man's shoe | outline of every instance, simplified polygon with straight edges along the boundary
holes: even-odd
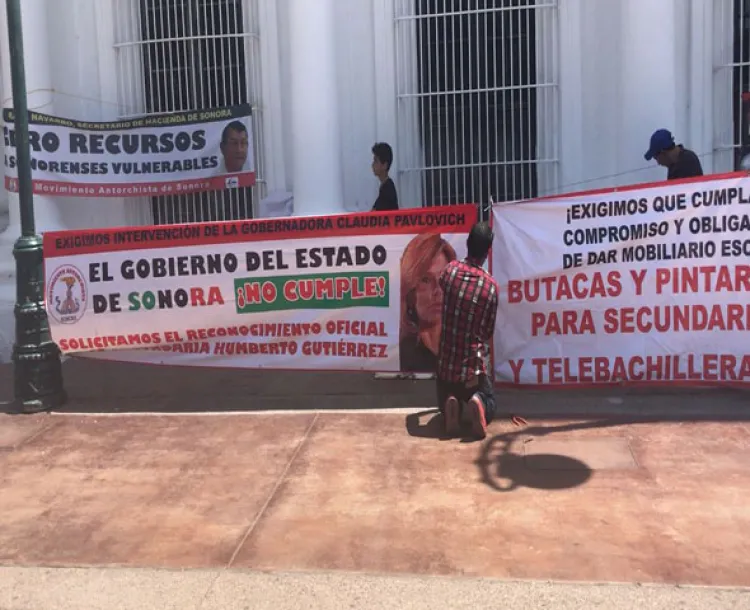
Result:
[[[485,412],[485,407],[483,401],[476,393],[467,404],[467,408],[470,416],[472,432],[477,438],[482,439],[486,438],[487,426]]]
[[[449,396],[444,406],[444,413],[446,428],[446,432],[448,436],[456,436],[460,431],[460,407],[457,399],[453,396]]]

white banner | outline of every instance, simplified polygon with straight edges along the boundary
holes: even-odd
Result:
[[[36,194],[69,197],[121,197],[158,196],[246,187],[255,184],[255,173],[251,109],[249,105],[152,116],[108,123],[77,121],[30,112],[30,141],[33,188]],[[3,113],[5,150],[5,186],[12,192],[18,191],[16,144],[13,110],[5,109]]]
[[[498,205],[493,210],[495,233],[492,272],[502,289],[493,354],[498,382],[527,385],[584,385],[626,383],[748,383],[750,374],[750,177],[733,175],[712,177],[699,181],[673,182],[602,193],[579,194],[560,198]]]
[[[452,206],[394,212],[47,233],[44,237],[46,306],[53,338],[65,354],[96,354],[103,359],[219,367],[435,373],[441,328],[442,292],[436,279],[449,261],[466,256],[466,237],[478,214],[475,206]]]

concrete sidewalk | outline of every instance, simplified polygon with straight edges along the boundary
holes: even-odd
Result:
[[[361,610],[425,609],[476,610],[486,608],[501,608],[509,610],[578,610],[592,608],[612,610],[669,610],[744,609],[750,607],[750,591],[686,587],[508,582],[486,579],[385,576],[331,573],[264,573],[240,571],[169,571],[163,570],[0,568],[0,610],[168,610],[340,610],[346,608]]]

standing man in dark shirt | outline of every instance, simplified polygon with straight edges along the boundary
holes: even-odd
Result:
[[[702,166],[696,154],[691,150],[684,148],[682,144],[676,145],[672,135],[667,129],[660,129],[652,134],[649,148],[644,156],[647,161],[655,159],[659,165],[668,168],[667,180],[672,180],[703,176]]]
[[[494,335],[499,293],[498,285],[492,277],[482,269],[493,241],[493,232],[487,222],[479,222],[471,229],[467,242],[468,257],[462,261],[455,260],[450,262],[441,273],[439,281],[444,293],[442,313],[442,327],[438,359],[437,382],[438,405],[445,417],[446,433],[450,436],[455,436],[460,426],[462,409],[466,410],[472,425],[472,432],[478,438],[485,438],[487,425],[494,418],[496,405],[489,373],[490,344]]]
[[[380,181],[379,195],[373,206],[372,211],[383,211],[398,210],[398,200],[395,185],[389,176],[389,172],[393,161],[393,152],[391,147],[388,143],[381,142],[374,145],[372,149],[373,159],[372,166],[372,170],[375,175]]]

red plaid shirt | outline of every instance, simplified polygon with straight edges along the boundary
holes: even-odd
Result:
[[[487,374],[489,366],[490,342],[494,334],[498,300],[498,286],[494,279],[479,266],[467,258],[463,261],[451,261],[440,275],[439,281],[444,293],[441,335],[437,376],[441,380],[451,382],[464,382],[480,374]]]

